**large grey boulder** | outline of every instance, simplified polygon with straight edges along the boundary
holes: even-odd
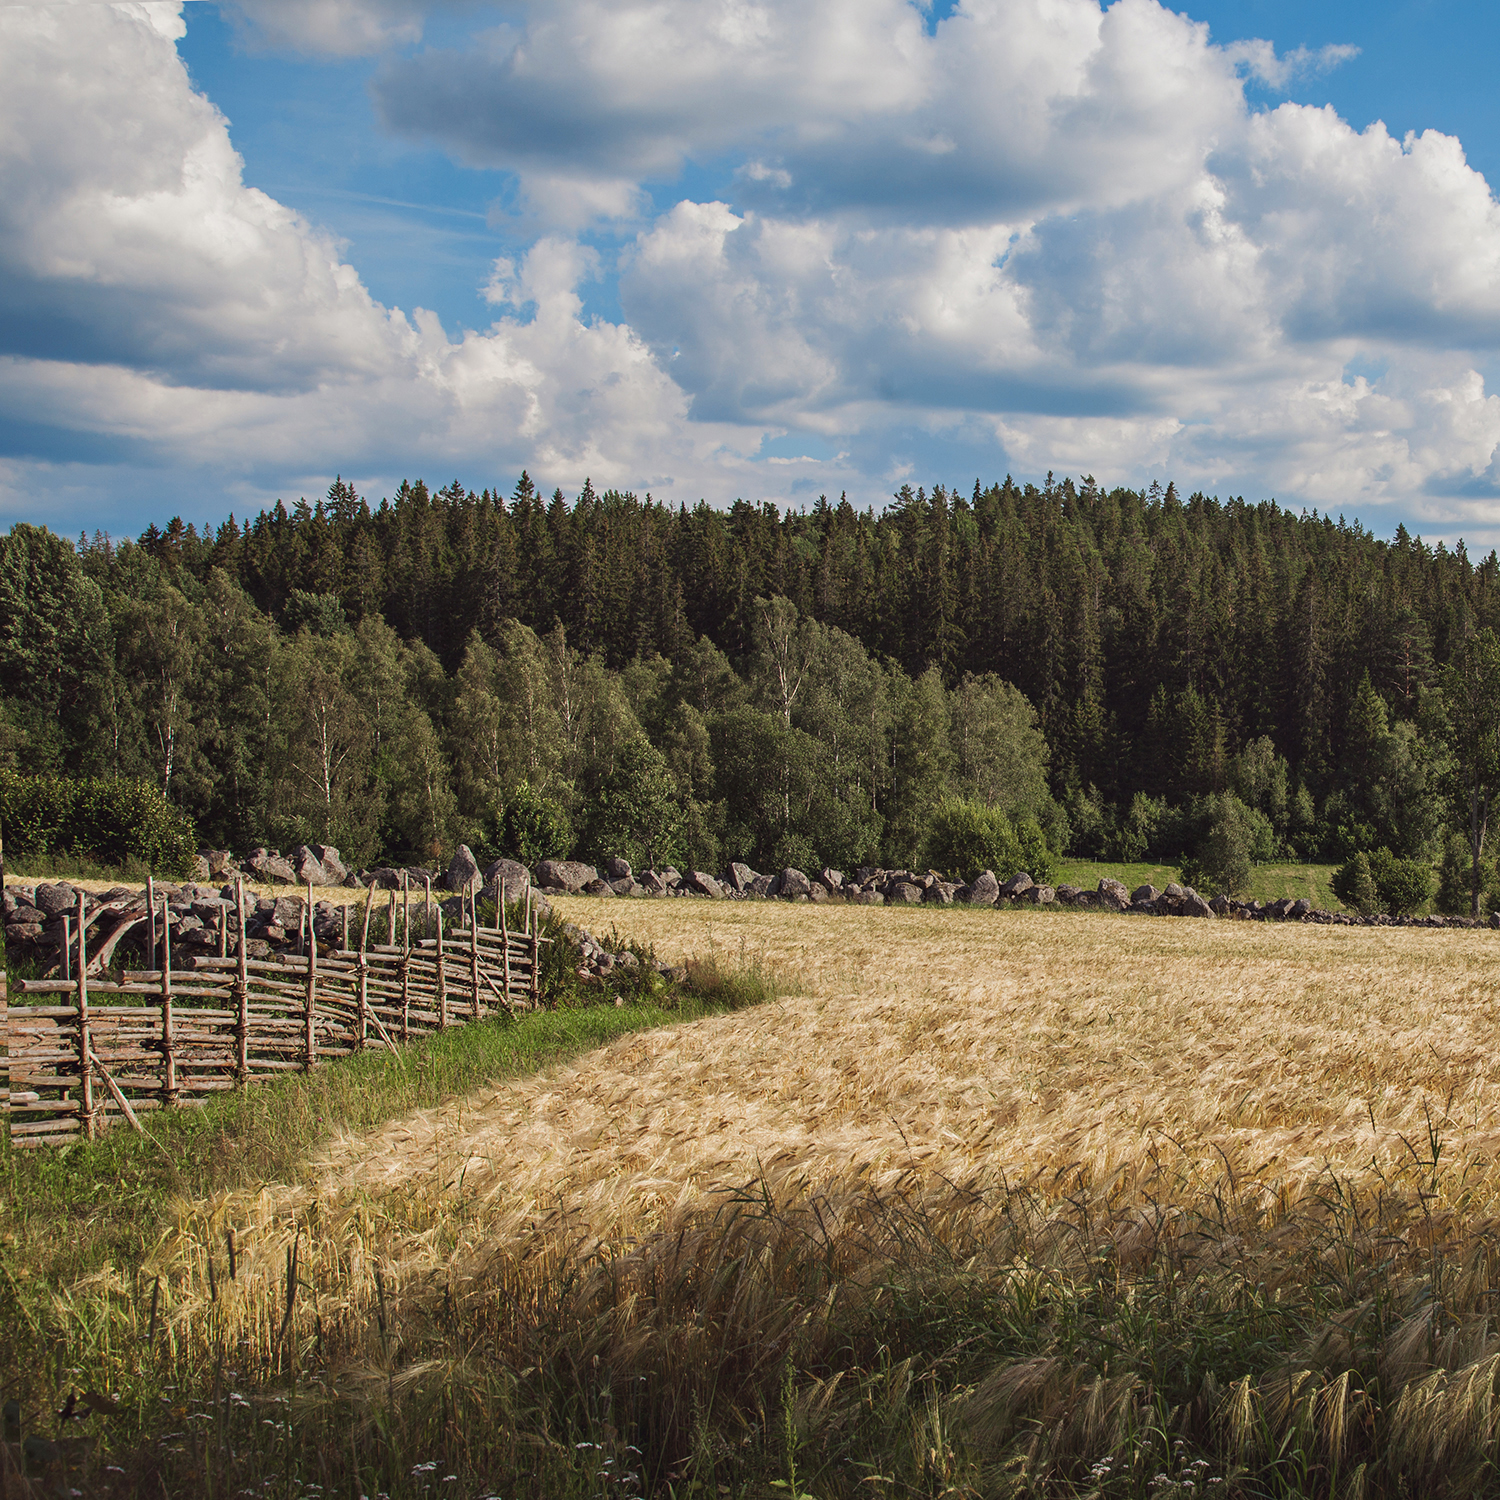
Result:
[[[787,867],[781,871],[777,877],[772,894],[784,899],[794,898],[798,896],[807,897],[811,891],[811,881],[805,873],[792,867]]]
[[[1143,905],[1155,901],[1160,892],[1151,883],[1145,883],[1131,892],[1130,900],[1133,905]]]
[[[1212,918],[1215,914],[1210,904],[1195,891],[1189,893],[1183,901],[1183,914],[1192,917],[1205,917]]]
[[[302,845],[292,850],[287,857],[295,873],[299,884],[325,885],[331,883],[328,873],[310,846]]]
[[[646,870],[640,877],[639,882],[648,894],[655,896],[664,894],[668,888],[662,876],[654,870]]]
[[[246,867],[261,881],[296,884],[296,873],[289,861],[262,848],[254,851],[246,861]]]
[[[991,870],[984,870],[968,887],[967,901],[971,904],[993,906],[999,898],[1000,888],[997,878]]]
[[[842,873],[826,866],[820,873],[820,880],[828,889],[830,893],[837,893],[844,884],[844,877]]]
[[[1026,872],[1017,872],[1000,886],[1000,895],[1009,899],[1014,899],[1030,889],[1034,883],[1030,874]]]
[[[945,881],[935,881],[926,888],[923,894],[923,903],[938,905],[952,905],[958,887]]]
[[[723,899],[724,895],[723,887],[713,876],[701,871],[691,871],[685,880],[688,888],[713,899]]]
[[[329,884],[343,884],[350,873],[342,861],[340,852],[336,847],[323,844],[317,844],[309,846],[327,874]]]
[[[1101,904],[1110,909],[1123,910],[1127,908],[1131,900],[1130,892],[1122,881],[1109,877],[1104,877],[1098,883],[1097,892],[1101,899]]]
[[[769,875],[757,875],[745,889],[744,894],[756,898],[765,898],[771,895],[777,877]]]
[[[747,865],[741,862],[731,862],[726,869],[725,883],[735,890],[742,893],[747,890],[757,877],[757,872]]]
[[[76,910],[77,901],[75,889],[65,882],[47,884],[39,884],[36,888],[33,899],[33,906],[49,917],[70,914]]]
[[[1170,900],[1179,900],[1184,898],[1187,893],[1186,889],[1180,884],[1176,882],[1170,882],[1160,894]]]
[[[884,906],[885,898],[880,891],[873,889],[859,890],[848,898],[851,904],[869,906]]]
[[[484,884],[477,862],[467,845],[460,843],[443,876],[442,887],[450,892],[463,893],[477,889]]]
[[[898,880],[891,883],[885,893],[885,903],[892,905],[915,905],[923,902],[924,888],[909,880]]]
[[[556,887],[571,893],[576,893],[581,890],[590,882],[598,878],[598,873],[594,866],[577,861],[544,859],[537,866],[537,882],[544,887]]]
[[[513,859],[501,858],[488,865],[482,873],[485,889],[492,885],[503,887],[506,901],[513,903],[524,899],[531,884],[531,876],[526,867]]]
[[[1288,919],[1296,920],[1308,915],[1312,910],[1312,905],[1310,900],[1306,898],[1298,898],[1290,907],[1287,912]]]
[[[606,878],[612,882],[633,879],[633,870],[629,861],[620,856],[614,856],[605,861],[603,872]]]
[[[1065,883],[1056,887],[1056,899],[1060,905],[1074,905],[1078,903],[1078,899],[1081,893],[1077,887]]]
[[[1056,892],[1054,888],[1045,884],[1034,884],[1025,894],[1023,899],[1033,904],[1040,905],[1049,905],[1054,903],[1056,899]]]

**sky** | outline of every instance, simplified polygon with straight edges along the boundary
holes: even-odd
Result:
[[[490,5],[471,0],[83,0],[0,6],[0,520],[130,535],[176,514],[200,524],[325,491],[339,473],[375,502],[408,478],[511,490],[523,466],[544,490],[615,487],[678,502],[810,504],[821,493],[879,507],[902,485],[1073,476],[1278,502],[1484,548],[1500,544],[1500,283],[1500,108],[1486,71],[1500,41],[1500,11],[1446,0],[1200,1],[1183,11],[1141,0],[553,0]]]

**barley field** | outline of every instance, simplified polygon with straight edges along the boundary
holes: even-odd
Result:
[[[1500,1087],[1491,1061],[1500,1014],[1500,934],[1152,919],[1096,914],[575,899],[557,903],[568,918],[688,964],[775,975],[781,996],[770,1004],[619,1038],[593,1053],[361,1132],[333,1133],[294,1179],[181,1203],[138,1271],[65,1294],[126,1364],[151,1310],[154,1369],[204,1396],[205,1419],[232,1431],[224,1361],[257,1401],[288,1400],[301,1484],[415,1495],[439,1471],[476,1494],[1471,1494],[1500,1489],[1500,1338],[1495,1322]],[[159,1464],[253,1479],[252,1443],[220,1452],[192,1437]]]

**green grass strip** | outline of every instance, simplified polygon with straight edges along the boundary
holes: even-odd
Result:
[[[103,1268],[126,1269],[136,1264],[154,1241],[167,1206],[174,1198],[196,1198],[261,1182],[296,1182],[317,1147],[336,1130],[369,1131],[399,1116],[589,1051],[619,1036],[701,1017],[729,1007],[684,996],[678,1005],[599,1005],[487,1020],[428,1037],[396,1053],[374,1048],[307,1073],[215,1097],[201,1109],[186,1108],[143,1115],[146,1136],[117,1124],[100,1141],[53,1149],[17,1151],[6,1137],[0,1147],[0,1254],[13,1265],[56,1286]]]

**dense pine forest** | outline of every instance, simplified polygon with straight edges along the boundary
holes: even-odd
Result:
[[[237,848],[317,837],[361,858],[427,855],[463,839],[486,850],[595,852],[603,839],[714,869],[730,858],[811,864],[921,861],[942,799],[964,798],[1041,829],[1054,850],[1124,859],[1190,853],[1232,802],[1256,858],[1344,859],[1361,849],[1459,864],[1489,792],[1453,709],[1500,614],[1499,564],[1398,533],[1387,542],[1355,524],[1239,501],[1060,482],[901,490],[880,514],[821,499],[805,512],[745,503],[676,509],[615,491],[544,498],[524,474],[510,495],[412,483],[373,507],[341,480],[324,497],[200,532],[175,520],[132,541],[82,537],[75,544],[22,524],[0,542],[0,765],[16,770],[149,778],[195,818],[204,842]]]

